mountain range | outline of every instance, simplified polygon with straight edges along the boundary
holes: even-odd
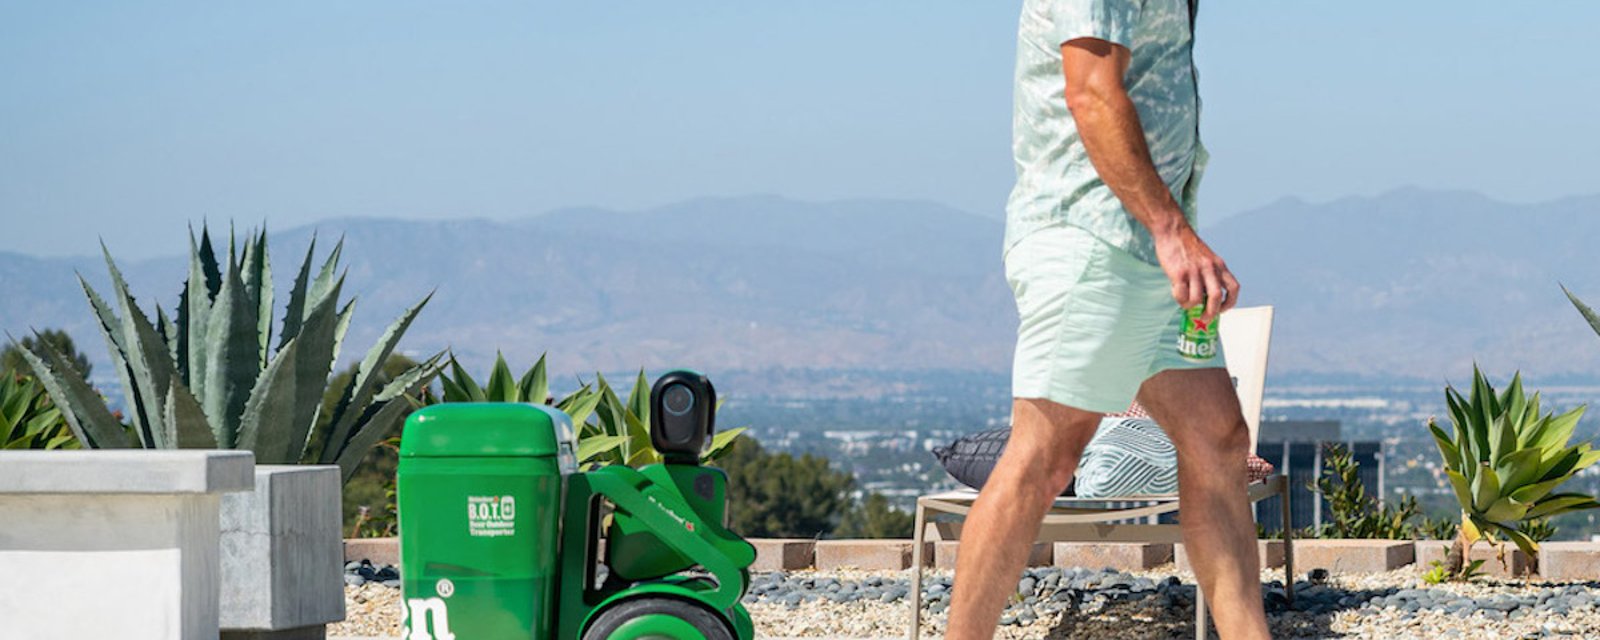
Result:
[[[344,359],[356,358],[400,310],[433,290],[435,295],[402,344],[413,354],[451,349],[466,362],[483,367],[501,350],[518,368],[549,351],[552,371],[568,373],[690,366],[709,371],[1007,371],[1017,316],[1003,275],[1000,251],[1003,222],[930,203],[882,200],[811,202],[761,196],[696,200],[640,212],[571,208],[517,220],[334,219],[270,234],[281,313],[289,279],[315,233],[320,255],[343,236],[348,292],[360,298]],[[1568,303],[1558,283],[1600,304],[1600,273],[1592,246],[1600,237],[1600,196],[1527,205],[1503,203],[1473,193],[1408,190],[1323,203],[1285,200],[1202,227],[1202,233],[1243,282],[1242,304],[1276,306],[1270,375],[1458,380],[1469,375],[1473,361],[1500,375],[1519,368],[1532,376],[1592,379],[1600,369],[1600,341]],[[103,347],[73,273],[105,288],[107,270],[99,257],[47,258],[0,252],[0,329],[18,336],[32,327],[65,327],[92,358],[104,361]],[[185,256],[120,263],[142,304],[172,305],[187,270]],[[786,389],[751,390],[783,396]],[[97,249],[85,233],[85,253]]]

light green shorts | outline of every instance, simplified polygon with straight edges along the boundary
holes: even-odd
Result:
[[[1013,397],[1042,398],[1084,410],[1103,413],[1126,411],[1144,380],[1163,370],[1221,367],[1226,364],[1219,344],[1218,355],[1208,360],[1190,360],[1176,350],[1184,319],[1183,310],[1171,296],[1171,284],[1161,268],[1145,262],[1076,226],[1059,226],[1038,230],[1026,236],[1005,255],[1006,276],[1015,296],[1021,319],[1013,367]]]

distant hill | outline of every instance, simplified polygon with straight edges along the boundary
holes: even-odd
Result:
[[[561,373],[692,365],[712,371],[798,369],[1006,371],[1009,363],[1016,317],[999,259],[1001,223],[929,203],[897,201],[801,202],[771,197],[696,200],[639,213],[575,208],[514,221],[335,219],[315,225],[324,245],[343,233],[350,291],[361,297],[345,358],[357,357],[396,313],[432,289],[438,293],[404,343],[414,353],[449,347],[471,362],[488,363],[499,349],[522,367],[546,350]],[[1244,281],[1244,303],[1278,306],[1272,357],[1273,373],[1460,379],[1475,359],[1496,373],[1519,367],[1537,376],[1600,373],[1600,343],[1562,297],[1557,281],[1600,304],[1600,271],[1592,245],[1600,236],[1600,196],[1524,206],[1500,203],[1473,194],[1412,190],[1322,204],[1284,201],[1207,226],[1203,232]],[[103,287],[106,271],[98,258],[48,259],[0,252],[0,328],[17,335],[31,326],[66,326],[97,360],[105,356],[72,275],[75,269]],[[177,256],[123,265],[138,296],[171,305],[186,270],[185,260]],[[273,264],[281,298],[313,229],[273,231]]]

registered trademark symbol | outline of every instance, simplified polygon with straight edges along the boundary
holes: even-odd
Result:
[[[436,584],[435,589],[439,597],[448,598],[452,596],[455,588],[452,581],[448,579],[440,579]]]

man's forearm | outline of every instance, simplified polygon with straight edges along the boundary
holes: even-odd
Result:
[[[1136,109],[1126,94],[1119,88],[1082,91],[1079,95],[1068,95],[1068,102],[1089,157],[1099,176],[1121,201],[1127,211],[1158,239],[1190,228],[1182,210],[1154,166]]]

